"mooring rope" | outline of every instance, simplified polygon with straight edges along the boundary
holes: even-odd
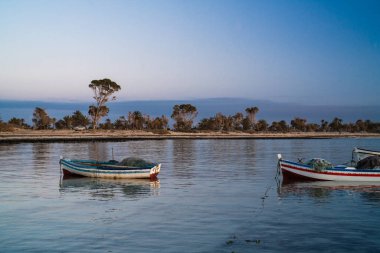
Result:
[[[279,188],[281,172],[280,165],[280,159],[279,159],[275,176],[273,179],[273,181],[269,182],[265,189],[264,193],[261,197],[261,205],[254,209],[253,212],[253,218],[256,218],[260,216],[263,212],[265,208],[265,201],[269,196],[269,192],[273,187],[276,184]],[[239,240],[237,235],[235,234],[225,243],[228,245],[232,245],[237,240]],[[246,243],[250,243],[254,242],[258,245],[261,241],[261,239],[251,240],[253,239],[245,239],[244,242]],[[242,236],[245,237],[246,235]],[[242,240],[244,239],[239,239]]]
[[[261,206],[256,208],[254,211],[255,214],[254,217],[259,217],[257,216],[261,215],[264,210],[265,206],[265,201],[269,196],[268,194],[271,189],[272,189],[274,185],[279,186],[281,173],[280,164],[280,160],[279,158],[277,165],[276,173],[273,181],[270,182],[265,189],[266,189],[264,193],[261,198],[262,200]]]

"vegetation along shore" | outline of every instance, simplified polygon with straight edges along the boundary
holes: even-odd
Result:
[[[113,122],[109,118],[101,120],[109,114],[109,109],[105,104],[110,100],[117,99],[113,94],[121,89],[119,85],[109,79],[93,80],[88,87],[93,91],[95,103],[89,106],[88,116],[78,110],[60,119],[51,118],[45,109],[36,106],[33,115],[33,125],[28,125],[24,119],[15,117],[6,122],[0,121],[0,142],[71,141],[111,140],[150,139],[201,138],[223,138],[227,139],[248,138],[323,138],[346,137],[380,137],[380,122],[359,119],[355,122],[346,123],[336,116],[331,122],[321,119],[320,124],[310,123],[304,118],[296,117],[288,123],[284,120],[274,121],[270,124],[264,119],[256,120],[259,108],[255,106],[246,108],[244,112],[238,112],[233,115],[225,115],[221,113],[217,113],[212,117],[196,120],[198,113],[197,108],[190,104],[180,104],[174,105],[170,119],[166,114],[159,117],[152,117],[139,111],[128,112],[126,116],[121,116]],[[172,124],[169,124],[171,118]]]
[[[218,132],[202,131],[186,132],[168,131],[162,132],[142,130],[99,130],[95,131],[91,130],[78,131],[72,130],[40,130],[18,129],[11,132],[0,132],[0,143],[45,142],[77,142],[100,141],[116,141],[139,140],[151,140],[178,139],[310,139],[333,138],[365,138],[369,137],[380,138],[380,133],[363,133],[331,132],[289,132],[285,133],[265,132],[250,133],[241,131],[227,132]]]

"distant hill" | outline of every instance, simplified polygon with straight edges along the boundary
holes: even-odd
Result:
[[[220,112],[226,115],[232,115],[238,112],[244,113],[246,107],[257,106],[260,110],[257,116],[258,119],[264,119],[269,122],[283,120],[289,121],[295,117],[305,118],[310,122],[320,123],[321,118],[330,122],[334,117],[342,118],[344,122],[354,122],[358,119],[380,121],[380,106],[317,106],[287,103],[278,103],[269,101],[233,98],[211,98],[209,99],[179,100],[128,101],[111,102],[107,105],[110,107],[109,119],[115,120],[120,116],[127,116],[129,111],[140,111],[144,114],[155,116],[165,115],[170,117],[174,105],[177,104],[189,103],[197,107],[199,113],[198,114],[197,120],[215,115],[216,113]],[[0,116],[3,121],[7,121],[12,117],[23,118],[30,124],[32,121],[32,115],[35,107],[40,107],[45,109],[49,115],[58,119],[66,115],[70,115],[76,110],[81,110],[86,116],[90,102],[71,103],[67,102],[22,101],[0,101]]]

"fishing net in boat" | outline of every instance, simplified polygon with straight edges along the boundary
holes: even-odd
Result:
[[[123,166],[140,167],[151,167],[155,165],[155,164],[149,161],[147,161],[143,159],[135,157],[129,157],[122,160],[122,161],[117,164],[118,165]]]
[[[332,168],[333,166],[332,164],[324,159],[318,158],[314,158],[310,160],[306,163],[306,164],[313,167],[316,171],[321,171]]]
[[[356,168],[359,169],[380,169],[380,157],[378,156],[369,156],[359,161],[358,162]]]

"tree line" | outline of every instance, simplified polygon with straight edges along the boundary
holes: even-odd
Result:
[[[113,121],[108,118],[101,123],[97,124],[96,129],[113,130],[162,130],[164,131],[171,130],[183,132],[202,131],[225,132],[241,131],[246,132],[280,132],[284,133],[289,132],[361,132],[380,133],[380,123],[369,120],[364,120],[360,119],[353,123],[344,123],[342,119],[336,117],[331,121],[321,120],[320,124],[314,123],[310,123],[304,118],[296,117],[289,122],[282,120],[269,123],[265,119],[256,120],[256,116],[259,111],[257,107],[246,108],[245,113],[239,112],[233,115],[225,115],[221,113],[217,113],[212,117],[204,118],[194,124],[198,112],[196,107],[190,104],[181,104],[173,106],[173,111],[170,117],[173,121],[172,128],[169,124],[170,119],[166,116],[154,117],[144,114],[139,111],[130,112],[125,116],[121,116]],[[14,128],[34,129],[38,130],[49,129],[74,129],[81,127],[88,129],[93,128],[93,121],[89,114],[88,117],[78,110],[69,115],[57,120],[49,116],[44,109],[37,107],[34,111],[32,120],[33,124],[29,125],[21,118],[12,117],[7,123],[0,120],[0,129],[4,131]]]
[[[186,132],[193,131],[211,131],[218,132],[223,131],[227,132],[234,131],[257,132],[292,132],[296,131],[303,132],[363,132],[380,133],[380,123],[360,119],[353,123],[343,123],[342,119],[336,117],[330,122],[325,120],[321,120],[320,124],[314,123],[308,123],[307,119],[296,117],[288,123],[284,120],[278,121],[273,121],[270,125],[265,119],[255,120],[259,111],[259,107],[249,107],[245,109],[245,113],[239,112],[233,115],[224,115],[221,113],[217,113],[212,117],[202,119],[194,126],[194,121],[198,114],[197,108],[190,104],[186,104],[174,105],[170,118],[174,121],[172,130],[169,125],[169,118],[163,114],[161,117],[152,117],[139,111],[129,112],[127,116],[121,116],[113,122],[108,117],[104,122],[100,122],[102,118],[108,115],[110,109],[106,106],[106,102],[117,99],[113,94],[121,89],[118,84],[106,78],[107,79],[94,80],[89,84],[89,88],[93,91],[95,103],[89,106],[88,112],[88,116],[77,110],[72,115],[68,115],[58,120],[49,116],[47,112],[42,108],[36,107],[33,113],[32,126],[28,125],[23,118],[12,118],[7,122],[3,122],[0,117],[0,131],[9,131],[13,128],[42,129],[101,129],[110,130],[114,129],[123,130],[154,130],[165,131],[170,130]]]

